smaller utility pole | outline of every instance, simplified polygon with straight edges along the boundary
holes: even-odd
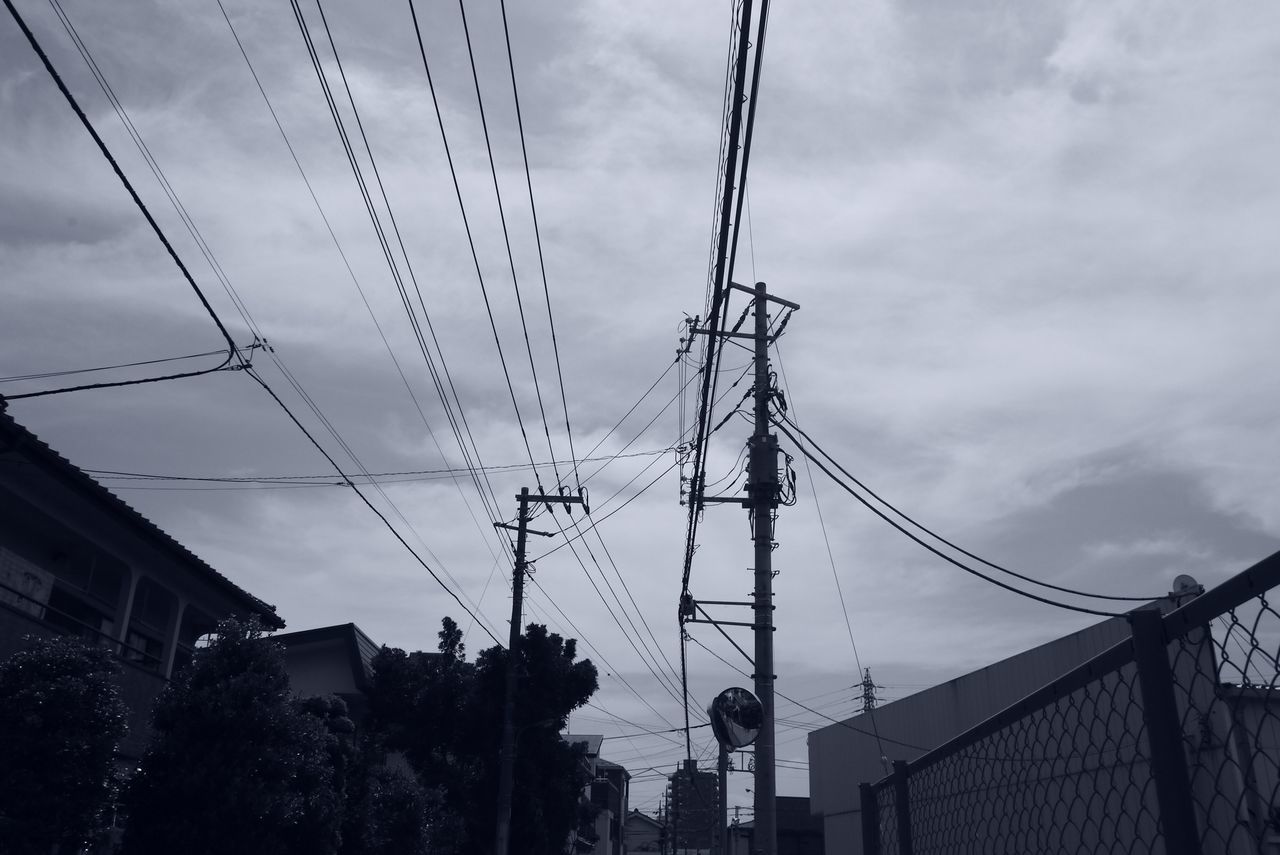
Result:
[[[517,534],[512,582],[512,612],[506,665],[502,737],[499,759],[500,763],[495,840],[495,855],[509,855],[510,827],[514,782],[514,772],[516,749],[514,720],[515,700],[522,618],[523,584],[527,570],[526,547],[528,533],[551,538],[555,533],[532,530],[528,528],[530,504],[558,502],[564,504],[567,510],[573,504],[586,505],[585,495],[557,494],[553,495],[531,494],[526,486],[516,497],[518,504],[517,525],[495,523],[496,527],[515,530]]]
[[[718,855],[729,855],[728,827],[727,780],[729,761],[728,748],[723,744],[719,744],[719,750],[717,767],[718,779],[718,804],[715,839]]]

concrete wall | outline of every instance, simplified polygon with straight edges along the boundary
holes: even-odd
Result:
[[[861,818],[858,784],[877,781],[887,774],[883,759],[910,761],[1004,709],[1060,675],[1129,636],[1128,624],[1122,619],[1111,619],[895,702],[809,734],[810,784],[811,810],[823,819],[827,855],[861,855]]]

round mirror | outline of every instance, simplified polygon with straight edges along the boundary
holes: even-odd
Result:
[[[760,732],[763,722],[763,709],[759,700],[748,689],[734,687],[725,690],[716,697],[708,709],[713,731],[721,744],[727,748],[743,748],[753,743]]]

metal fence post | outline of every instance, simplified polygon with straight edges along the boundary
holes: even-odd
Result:
[[[1202,855],[1185,753],[1161,613],[1154,609],[1139,609],[1128,614],[1142,698],[1142,712],[1149,742],[1151,767],[1159,808],[1159,823],[1168,855]]]
[[[880,855],[881,850],[880,835],[880,822],[877,792],[868,782],[859,784],[861,812],[863,855]]]
[[[898,847],[899,855],[913,855],[913,849],[911,837],[910,809],[909,802],[908,765],[905,761],[898,760],[893,762],[893,783],[895,795],[895,807],[898,835]]]

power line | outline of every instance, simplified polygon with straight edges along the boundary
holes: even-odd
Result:
[[[832,574],[858,673],[863,674],[863,668],[852,630],[850,617],[837,570],[827,530],[808,456],[803,456],[807,476],[809,481]],[[877,740],[877,750],[881,757],[885,755],[879,736],[878,725],[873,711],[868,710],[870,721]],[[775,352],[778,358],[779,370],[784,382],[788,387],[780,347],[775,342]]]
[[[874,733],[852,725],[847,722],[836,719],[789,697],[775,689],[777,696],[833,724],[869,737],[882,739],[884,741],[904,747],[925,752],[931,749],[887,737],[879,737]],[[750,675],[737,666],[725,659],[713,650],[694,637],[689,639],[709,653],[723,664],[745,677],[749,679]]]
[[[544,428],[550,457],[554,460],[555,454],[553,449],[534,357],[520,290],[496,168],[472,44],[463,0],[459,0],[459,9],[477,101],[478,108],[507,257],[509,264],[519,317],[540,415]],[[562,484],[558,470],[553,466],[558,488]],[[508,35],[507,45],[510,58],[510,44]],[[523,131],[521,123],[521,140],[523,149]],[[511,69],[514,88],[514,65]],[[532,202],[532,192],[530,183],[530,197]],[[505,8],[503,12],[505,31]]]
[[[843,474],[852,482],[877,501],[920,530],[971,559],[975,560],[986,566],[1032,584],[1065,593],[1087,598],[1120,601],[1148,602],[1156,597],[1112,596],[1086,592],[1045,582],[1009,569],[981,557],[961,547],[925,526],[878,495],[844,468],[819,446],[787,416],[783,415],[782,419],[799,433],[811,446],[825,457]]]
[[[316,209],[371,320],[398,375],[435,447],[443,459],[447,458],[400,363],[391,347],[386,335],[313,187],[236,29],[220,0],[219,8],[245,63]],[[497,559],[490,544],[489,537],[497,532],[491,527],[481,526],[458,479],[454,478],[454,484],[487,549]],[[451,427],[466,464],[471,463],[465,444],[449,409],[447,399],[442,399]],[[482,486],[474,472],[468,470],[490,524],[496,520]],[[507,545],[505,539],[498,537],[499,551],[505,550]],[[436,387],[438,394],[441,388],[437,382]]]
[[[841,480],[819,459],[787,429],[786,422],[774,419],[774,425],[796,444],[798,450],[815,464],[833,481],[871,511],[902,534],[932,553],[968,573],[1015,594],[1048,605],[1072,611],[1104,617],[1122,617],[1120,613],[1102,611],[1063,603],[1028,592],[993,578],[946,554],[909,531],[873,505],[859,493]]]
[[[87,368],[75,369],[69,369],[0,377],[0,383],[16,382],[69,376],[79,374],[101,372],[126,368],[174,362],[207,357],[224,355],[225,351],[220,350],[192,354],[154,359]],[[248,349],[259,346],[259,344],[250,345]]]
[[[533,456],[505,357],[475,244],[469,219],[463,199],[457,174],[430,68],[413,0],[409,0],[409,8],[429,90],[442,140],[447,162],[460,211],[473,263],[502,370],[527,454],[532,464]]]
[[[570,453],[570,458],[574,460],[573,475],[576,487],[578,481],[576,454],[574,450],[573,435],[567,404],[565,387],[547,278],[540,231],[531,179],[531,175],[513,58],[505,4],[505,0],[500,0],[500,6],[514,101],[523,162],[537,249],[551,339],[565,420],[565,425]]]
[[[74,389],[121,386],[194,376],[224,369],[234,359],[246,364],[238,352],[236,343],[186,266],[178,255],[167,237],[70,91],[11,0],[3,0],[6,7],[62,94],[109,164],[191,288],[227,343],[226,362],[217,368],[199,372],[186,372],[159,377],[110,383],[91,384]],[[8,397],[14,399],[54,393],[50,391],[42,393],[32,393]]]
[[[357,108],[321,4],[317,1],[317,7],[374,175],[427,326],[440,360],[440,370],[436,368],[385,230],[381,221],[310,32],[298,0],[290,0],[293,11],[326,102],[371,223],[432,381],[463,456],[463,463],[470,468],[479,463],[479,451],[472,434],[418,284]],[[472,478],[490,522],[500,519],[496,497],[486,474],[483,487],[480,477],[473,473]],[[458,409],[456,415],[444,385],[445,381]],[[470,451],[462,436],[464,430],[471,443]],[[428,432],[434,435],[423,414]],[[508,544],[500,538],[504,551]]]
[[[10,0],[5,0],[6,6],[66,98],[122,182],[175,263],[228,343],[229,353],[239,360],[240,367],[258,382],[285,411],[312,443],[319,449],[345,480],[350,480],[278,396],[239,353],[228,331],[148,209],[87,117],[68,89]],[[352,482],[357,493],[441,586],[462,605],[467,612],[472,613],[458,597],[414,551],[383,515]],[[358,464],[358,459],[284,366],[276,361],[289,381]]]
[[[307,439],[348,483],[351,488],[367,507],[377,515],[384,525],[430,575],[491,638],[501,648],[503,644],[489,628],[434,571],[395,528],[386,517],[348,477],[336,460],[327,452],[271,387],[251,368],[245,372],[256,381],[285,413]]]
[[[182,475],[85,468],[85,472],[107,480],[134,480],[245,484],[276,484],[310,486],[334,486],[333,476],[324,474],[286,474],[251,476],[208,476]],[[374,472],[362,477],[382,479],[384,484],[400,482],[384,480],[390,478],[402,478],[406,481],[446,479],[470,471],[464,468],[439,468],[435,469]],[[652,457],[671,452],[672,448],[659,449],[595,457],[577,461],[559,461],[563,463],[606,462],[624,458]],[[530,465],[525,463],[476,467],[477,471],[494,472],[506,472],[530,469]],[[322,483],[310,484],[314,480]]]

